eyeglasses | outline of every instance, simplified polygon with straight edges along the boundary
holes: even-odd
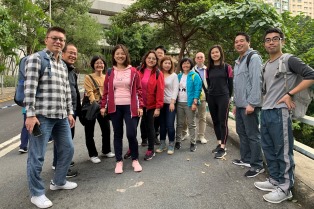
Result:
[[[156,58],[154,57],[148,57],[145,59],[149,60],[156,61]]]
[[[56,37],[48,37],[46,38],[51,38],[54,42],[58,41],[58,40],[63,43],[64,42],[67,40],[62,38]]]
[[[274,42],[278,42],[283,39],[277,36],[276,36],[272,38],[267,38],[263,41],[266,43],[270,43],[271,41]]]
[[[102,62],[95,62],[95,65],[104,65],[104,63]]]

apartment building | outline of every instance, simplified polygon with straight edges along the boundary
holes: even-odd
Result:
[[[287,11],[289,11],[293,14],[291,15],[297,15],[301,13],[303,13],[306,15],[312,17],[310,18],[314,18],[314,0],[264,0],[265,2],[274,6],[276,10],[280,13]]]

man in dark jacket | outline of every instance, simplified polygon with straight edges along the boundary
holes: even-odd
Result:
[[[68,77],[71,91],[72,105],[73,107],[74,115],[73,115],[75,120],[80,114],[81,110],[80,93],[78,87],[77,81],[78,77],[75,71],[74,63],[76,62],[77,58],[77,48],[73,45],[75,44],[68,44],[64,47],[62,55],[62,59],[66,65],[68,70]],[[67,177],[73,177],[77,176],[78,172],[74,170],[70,169],[69,168],[67,175]],[[57,157],[57,153],[56,146],[54,146],[54,157],[53,164],[52,168],[55,169],[57,160],[56,155]],[[75,129],[75,125],[71,130],[72,136],[72,140],[74,137]],[[72,161],[70,166],[74,166],[74,162]]]

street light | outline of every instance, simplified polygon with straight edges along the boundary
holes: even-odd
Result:
[[[49,27],[51,27],[51,0],[49,0],[49,15],[50,19],[49,23]]]

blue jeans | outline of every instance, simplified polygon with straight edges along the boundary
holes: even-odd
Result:
[[[261,117],[261,138],[262,146],[267,163],[269,171],[270,178],[274,184],[278,185],[286,194],[290,191],[294,184],[294,173],[295,165],[293,155],[293,150],[294,142],[292,128],[292,124],[289,112],[286,108],[282,108],[278,109],[262,110]]]
[[[23,113],[23,127],[21,131],[21,137],[20,135],[21,142],[20,147],[21,149],[26,148],[27,148],[28,142],[28,132],[25,125],[26,115],[26,113]]]
[[[174,125],[176,113],[176,109],[172,112],[170,112],[169,108],[170,104],[167,104],[165,102],[160,112],[159,120],[160,126],[160,140],[166,140],[166,136],[168,132],[168,134],[169,142],[174,142],[175,138],[175,129]]]
[[[53,164],[52,164],[55,168],[57,164],[57,157],[58,159],[57,152],[57,148],[54,142],[53,158]],[[75,126],[71,128],[71,133],[72,139],[73,141],[75,130]],[[76,121],[76,113],[74,110],[74,114],[73,117]],[[53,140],[53,138],[52,138],[48,140]]]
[[[40,128],[42,132],[42,136],[35,137],[31,134],[29,134],[29,147],[27,165],[27,175],[30,193],[31,193],[31,196],[39,196],[45,193],[45,186],[43,181],[40,176],[42,169],[43,164],[46,151],[46,146],[51,135],[57,148],[57,154],[58,156],[57,165],[54,175],[53,180],[55,184],[60,186],[66,184],[66,175],[68,170],[74,153],[74,149],[71,137],[71,133],[68,118],[60,119],[55,119],[47,118],[41,115],[36,115],[40,123]]]
[[[132,161],[138,159],[139,152],[138,151],[137,132],[137,128],[139,117],[131,117],[130,106],[131,105],[116,105],[116,110],[114,113],[110,114],[110,116],[112,123],[114,134],[114,147],[116,159],[118,161],[122,161],[123,135],[123,128],[124,124],[123,121],[125,122],[126,126],[126,135],[129,143],[129,147],[131,152]]]
[[[248,115],[245,114],[245,108],[240,108],[236,107],[236,131],[239,136],[240,140],[240,150],[241,160],[246,163],[250,163],[251,167],[254,169],[259,169],[263,167],[262,155],[261,150],[261,142],[259,126],[259,118],[260,108],[255,106],[254,112]]]

